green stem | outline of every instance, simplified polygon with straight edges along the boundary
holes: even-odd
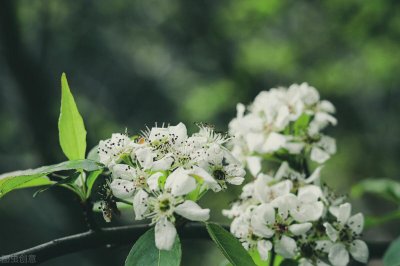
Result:
[[[365,228],[369,228],[384,224],[393,220],[400,219],[400,210],[398,210],[388,213],[387,213],[378,217],[370,217],[372,216],[367,217],[366,221]]]
[[[269,262],[269,266],[274,266],[275,258],[275,252],[271,250],[271,256]]]

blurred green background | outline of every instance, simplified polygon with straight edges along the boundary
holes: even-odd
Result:
[[[343,193],[349,192],[350,185],[366,177],[386,177],[399,179],[400,167],[400,89],[400,3],[395,0],[339,0],[323,1],[241,0],[199,1],[177,0],[164,1],[156,0],[72,1],[50,0],[2,0],[0,4],[0,172],[33,167],[65,160],[58,143],[57,124],[60,96],[60,74],[65,71],[86,124],[89,146],[93,146],[101,139],[107,138],[114,132],[128,131],[134,133],[155,122],[185,122],[194,131],[194,122],[200,121],[215,124],[217,129],[226,131],[228,122],[235,114],[236,102],[249,103],[259,91],[280,85],[286,86],[305,81],[319,89],[323,98],[332,101],[337,108],[338,126],[328,130],[330,134],[338,139],[338,152],[326,166],[323,173],[325,181]],[[59,237],[85,230],[78,203],[68,192],[58,188],[32,199],[33,189],[11,193],[0,201],[0,254],[5,254]],[[87,251],[50,261],[46,265],[121,265],[130,247],[117,247],[112,249]],[[216,265],[222,258],[209,242],[184,241],[184,265]],[[218,212],[238,193],[239,188],[225,193],[207,195],[205,201],[213,209],[214,220],[225,221]],[[394,208],[375,198],[368,198],[356,202],[356,207],[368,214],[378,214]],[[391,239],[400,231],[393,226],[366,232],[366,239]],[[112,224],[124,223],[130,219],[130,213],[126,213]],[[99,223],[104,224],[99,216]]]

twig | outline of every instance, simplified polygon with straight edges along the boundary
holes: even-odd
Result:
[[[89,249],[122,245],[132,244],[143,234],[150,228],[148,225],[133,225],[131,226],[125,226],[105,228],[95,231],[91,230],[86,232],[65,237],[53,240],[49,242],[24,250],[0,257],[1,262],[9,261],[13,258],[21,256],[25,256],[34,255],[36,260],[36,265],[45,261],[68,254]],[[204,224],[200,223],[188,223],[178,230],[179,236],[184,239],[210,239]],[[370,256],[372,258],[381,258],[389,245],[389,242],[369,242]],[[222,226],[227,230],[229,226]]]
[[[36,265],[45,261],[68,254],[89,249],[119,245],[133,244],[136,240],[150,228],[148,225],[134,225],[130,226],[125,226],[105,228],[94,231],[92,230],[86,232],[65,237],[53,240],[31,248],[24,250],[0,257],[0,262],[12,261],[10,260],[16,257],[34,255],[36,260]],[[203,224],[197,223],[189,223],[178,229],[179,237],[186,239],[209,239],[209,236]]]

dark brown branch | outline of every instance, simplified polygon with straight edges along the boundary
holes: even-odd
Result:
[[[38,264],[57,257],[76,252],[94,248],[107,247],[132,244],[143,234],[150,228],[148,225],[133,225],[131,226],[125,226],[105,228],[94,231],[93,230],[86,232],[65,237],[53,240],[49,242],[24,250],[11,254],[0,257],[0,261],[7,261],[14,257],[34,255],[36,259],[36,264]],[[188,223],[178,230],[179,236],[183,239],[210,239],[204,224],[198,223]],[[371,258],[381,258],[389,245],[389,242],[369,242],[368,244]],[[227,229],[228,229],[228,226],[223,226]]]
[[[121,245],[132,244],[143,234],[150,228],[148,225],[134,225],[130,226],[126,226],[105,228],[95,231],[90,231],[61,238],[53,240],[43,244],[24,250],[11,254],[0,257],[0,262],[10,261],[14,257],[34,255],[36,260],[36,264],[42,263],[48,260],[68,254],[89,249]],[[197,223],[188,223],[179,230],[179,236],[184,239],[210,239],[204,225]]]

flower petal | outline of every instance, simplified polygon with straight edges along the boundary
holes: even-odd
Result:
[[[110,183],[110,187],[114,196],[123,199],[128,198],[132,196],[135,190],[134,183],[131,181],[126,180],[122,179],[115,179]]]
[[[269,252],[272,248],[272,243],[270,241],[264,240],[259,240],[257,243],[257,249],[259,253],[261,259],[265,261],[268,259]]]
[[[367,263],[369,255],[369,251],[367,246],[365,242],[361,240],[354,240],[351,244],[349,249],[350,253],[354,259],[358,261],[363,263]]]
[[[275,244],[275,252],[285,258],[292,258],[295,256],[297,247],[295,240],[291,238],[284,235],[283,235],[280,240],[276,241]]]
[[[351,214],[351,204],[349,203],[344,203],[339,206],[339,210],[337,216],[338,222],[343,225],[346,224]]]
[[[160,172],[157,172],[148,177],[147,181],[148,187],[149,185],[150,190],[154,191],[158,191],[159,189],[159,178],[164,175]]]
[[[141,148],[136,151],[135,154],[140,166],[142,166],[144,170],[151,169],[151,168],[153,164],[153,160],[155,156],[151,148],[149,147],[144,147],[146,148]]]
[[[348,225],[354,233],[359,234],[362,232],[364,225],[364,218],[363,214],[359,213],[358,213],[349,218],[348,222],[347,223]]]
[[[328,160],[330,158],[330,154],[318,147],[313,147],[311,151],[310,158],[311,160],[321,164]]]
[[[133,199],[133,205],[135,214],[135,218],[136,220],[140,220],[144,218],[144,214],[148,209],[148,202],[147,204],[148,194],[143,190],[139,190],[135,195]]]
[[[325,223],[323,224],[326,229],[326,232],[329,238],[335,243],[338,238],[339,234],[337,230],[329,223]]]
[[[215,192],[217,192],[221,190],[221,186],[218,183],[207,171],[200,167],[195,166],[190,172],[191,175],[194,175],[199,177],[203,179],[205,184],[211,189]]]
[[[246,158],[247,166],[251,174],[255,177],[261,170],[261,158],[258,156],[250,156]]]
[[[301,235],[307,232],[312,226],[312,224],[310,223],[303,223],[301,224],[293,224],[289,226],[289,231],[293,233],[293,234],[297,236],[297,235]]]
[[[177,233],[175,226],[165,218],[162,218],[156,223],[155,228],[155,239],[156,247],[160,250],[171,250],[175,241],[175,240]]]
[[[342,243],[335,243],[330,249],[328,256],[329,260],[332,264],[334,266],[344,266],[348,264],[349,262],[349,254],[345,247]]]
[[[179,205],[175,207],[175,212],[180,215],[190,220],[195,221],[203,221],[203,222],[208,220],[210,216],[210,210],[208,209],[202,209],[198,204],[193,201],[189,200],[186,200],[186,201]]]
[[[113,178],[118,178],[133,181],[136,176],[136,170],[130,166],[125,164],[117,164],[112,167],[112,174]]]
[[[168,176],[166,180],[165,187],[166,189],[170,189],[171,190],[171,194],[175,196],[181,196],[189,193],[195,189],[196,187],[196,182],[194,178],[188,175],[188,171],[182,168],[178,168]]]
[[[268,226],[272,226],[275,221],[275,211],[273,207],[272,207],[268,204],[262,204],[260,205],[254,209],[253,215],[251,218],[251,225],[253,228],[255,234],[259,236],[268,238],[274,235],[274,231],[269,228]]]

